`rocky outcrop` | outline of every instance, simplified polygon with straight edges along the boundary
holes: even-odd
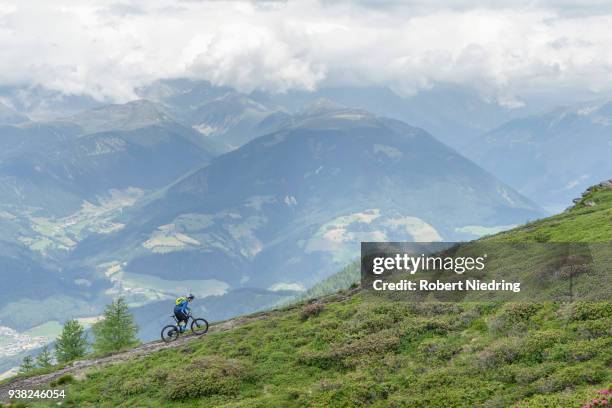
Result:
[[[567,208],[566,211],[568,211],[574,208],[579,205],[590,207],[596,206],[596,203],[592,200],[585,200],[585,198],[594,192],[602,190],[612,189],[612,179],[611,179],[600,182],[602,183],[591,186],[584,191],[581,195],[581,197],[576,198],[571,201],[575,204]]]

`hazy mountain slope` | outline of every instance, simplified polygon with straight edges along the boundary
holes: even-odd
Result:
[[[111,105],[54,122],[42,123],[30,123],[20,126],[5,126],[0,129],[0,177],[3,181],[1,189],[3,194],[2,208],[16,216],[28,213],[39,216],[63,217],[78,212],[86,201],[98,205],[99,199],[112,195],[111,190],[122,190],[133,188],[144,190],[158,188],[170,182],[189,170],[205,163],[213,156],[209,145],[198,133],[175,122],[150,102],[139,101],[122,105]]]
[[[320,101],[291,116],[278,111],[253,124],[262,131],[279,126],[286,130],[261,137],[203,167],[209,158],[205,136],[172,120],[165,104],[138,101],[130,104],[109,106],[75,118],[40,126],[40,137],[11,138],[14,147],[0,165],[0,175],[5,179],[3,210],[10,228],[3,229],[1,237],[43,258],[68,290],[60,300],[49,294],[39,301],[43,310],[30,309],[25,323],[38,324],[67,317],[65,305],[82,302],[93,305],[87,316],[96,316],[98,306],[110,296],[126,295],[132,306],[140,306],[142,321],[149,322],[142,335],[147,339],[157,335],[158,327],[147,317],[179,292],[194,291],[217,319],[277,304],[331,274],[355,256],[360,240],[427,240],[472,237],[470,227],[497,228],[540,216],[536,206],[421,130],[362,111]],[[0,314],[9,315],[16,307],[15,301],[0,302]],[[146,193],[172,181],[169,186],[150,194]],[[221,100],[237,102],[244,100],[232,96]],[[45,146],[45,134],[52,143]],[[34,140],[22,146],[21,140]]]
[[[272,93],[256,91],[246,95],[226,87],[214,86],[206,81],[182,79],[157,81],[138,90],[139,96],[162,104],[182,123],[197,126],[203,131],[211,135],[229,133],[229,140],[246,138],[245,134],[238,134],[237,129],[250,129],[248,140],[265,133],[258,130],[256,123],[265,109],[269,115],[298,113],[303,107],[321,99],[326,99],[342,105],[364,109],[378,115],[398,119],[424,129],[446,144],[461,151],[473,138],[510,120],[547,108],[550,104],[539,102],[525,106],[516,101],[499,101],[493,97],[487,99],[472,90],[449,84],[438,84],[429,89],[425,89],[413,95],[401,95],[386,87],[367,86],[324,87],[315,91],[289,91],[285,93]],[[224,106],[214,115],[197,113],[207,104]],[[228,104],[228,98],[234,102]],[[238,145],[234,140],[232,146]],[[269,128],[268,132],[276,130]]]
[[[275,131],[291,122],[289,114],[282,111],[281,107],[257,101],[244,94],[227,87],[214,86],[205,81],[179,79],[158,81],[138,90],[140,96],[155,101],[181,123],[199,132],[205,140],[215,146],[218,152],[226,152],[234,149],[259,136]]]
[[[219,145],[223,151],[230,151],[265,133],[269,133],[282,127],[286,122],[277,120],[281,118],[288,118],[288,116],[273,116],[273,111],[247,97],[236,92],[230,92],[195,109],[189,116],[188,120],[192,127],[207,138]]]
[[[68,116],[103,105],[103,102],[95,100],[93,97],[85,95],[65,94],[57,90],[51,90],[39,85],[22,84],[13,86],[0,86],[0,100],[22,115],[25,115],[34,121],[49,121]]]
[[[486,239],[493,241],[550,242],[609,242],[612,235],[612,180],[608,180],[586,190],[573,206],[566,211],[559,214],[518,227],[509,231],[502,232]]]
[[[612,102],[586,104],[576,108],[564,108],[555,110],[546,114],[514,120],[482,136],[464,151],[468,156],[501,179],[542,205],[558,211],[573,197],[590,185],[610,175],[612,169]]]
[[[522,225],[509,230],[481,238],[479,242],[488,243],[517,242],[532,242],[541,244],[546,242],[557,243],[574,243],[578,242],[595,243],[602,243],[609,242],[612,238],[612,180],[608,180],[586,190],[570,209],[559,214]],[[360,264],[358,260],[340,271],[313,286],[301,298],[307,299],[333,293],[347,289],[352,285],[359,282],[361,275]]]
[[[224,86],[214,86],[206,81],[180,78],[178,79],[169,79],[156,81],[148,85],[142,87],[136,90],[137,94],[144,99],[153,101],[162,104],[172,111],[172,116],[182,120],[188,117],[191,111],[228,93],[234,91],[232,88]]]
[[[13,125],[28,122],[29,118],[25,115],[20,113],[0,102],[0,125]]]
[[[535,205],[423,131],[395,121],[376,117],[363,111],[343,108],[305,113],[295,126],[257,139],[236,150],[214,159],[211,164],[182,178],[151,199],[127,211],[119,221],[126,225],[123,229],[106,236],[93,236],[82,243],[73,254],[74,269],[86,273],[109,276],[118,293],[125,293],[132,302],[154,302],[170,295],[151,276],[167,281],[167,288],[184,281],[184,289],[203,290],[199,295],[228,295],[238,288],[257,288],[271,291],[302,290],[324,278],[355,257],[361,240],[422,240],[457,239],[470,236],[457,231],[468,225],[493,226],[520,223],[541,214]],[[135,278],[141,286],[139,291],[128,291]]]
[[[1,160],[34,151],[43,150],[61,142],[74,139],[83,131],[77,124],[58,122],[29,122],[18,125],[4,125],[0,126],[0,159]]]
[[[21,330],[50,321],[64,319],[67,315],[92,316],[99,311],[99,299],[106,298],[104,291],[112,286],[107,278],[73,270],[66,259],[85,237],[98,234],[105,235],[124,227],[117,219],[125,209],[142,199],[146,193],[166,185],[185,173],[208,162],[212,156],[201,136],[193,130],[182,126],[158,111],[156,105],[146,102],[117,105],[95,110],[91,115],[82,114],[72,122],[65,119],[45,123],[31,122],[17,126],[4,126],[0,128],[0,237],[0,271],[2,287],[0,301],[0,326],[6,325]],[[91,308],[83,308],[81,304],[91,304]],[[29,306],[18,306],[25,301]],[[87,132],[106,129],[92,134]]]
[[[478,406],[571,407],[582,405],[598,395],[595,391],[607,388],[612,379],[609,367],[612,339],[609,332],[612,316],[610,302],[577,302],[565,304],[537,303],[424,303],[391,302],[378,298],[350,294],[331,297],[303,307],[291,307],[237,320],[234,330],[222,331],[230,322],[211,334],[138,359],[130,359],[129,354],[118,355],[116,360],[124,359],[124,363],[90,369],[85,377],[77,364],[65,371],[82,374],[67,387],[66,407],[92,404],[102,407],[134,406],[167,407],[193,405],[220,406],[406,406],[410,407],[433,406],[473,407]],[[566,228],[566,223],[573,223],[574,233],[572,240],[589,242],[592,238],[591,228],[600,229],[600,239],[611,242],[612,235],[607,225],[598,223],[593,228],[588,220],[611,211],[610,190],[595,189],[583,202],[566,214],[505,233],[518,239],[537,233],[539,228]],[[51,406],[52,402],[39,402],[37,406]],[[587,201],[597,202],[595,206],[583,205]]]
[[[107,105],[84,111],[72,116],[63,119],[63,121],[76,124],[82,128],[84,134],[111,131],[126,131],[158,125],[175,121],[166,113],[165,114],[163,107],[147,100],[136,100],[123,104]]]
[[[512,119],[524,116],[542,108],[538,106],[504,106],[494,99],[488,101],[473,91],[453,85],[437,85],[430,89],[422,90],[414,95],[402,96],[388,88],[380,87],[339,87],[323,88],[313,92],[305,92],[293,91],[286,94],[273,95],[257,94],[250,96],[259,101],[280,106],[291,112],[299,111],[301,107],[321,98],[327,99],[343,105],[365,109],[378,115],[394,118],[424,129],[444,143],[464,153],[463,149],[472,139]]]
[[[21,166],[36,167],[39,173],[46,173],[50,177],[62,182],[70,189],[88,198],[97,193],[102,193],[111,188],[120,189],[130,187],[135,187],[147,189],[160,187],[172,181],[185,172],[208,161],[212,154],[197,144],[197,135],[190,130],[175,124],[150,126],[126,131],[109,131],[90,134],[53,146],[50,152],[36,151],[13,160]]]

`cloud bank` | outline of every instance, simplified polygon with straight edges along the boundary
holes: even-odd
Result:
[[[569,94],[579,90],[604,94],[612,92],[612,8],[603,1],[423,1],[288,1],[246,2],[149,0],[116,2],[85,0],[0,0],[0,85],[38,85],[72,95],[88,95],[100,100],[124,101],[135,97],[133,89],[157,79],[183,77],[205,79],[219,85],[229,85],[246,92],[258,89],[273,92],[316,89],[320,87],[342,85],[385,85],[407,96],[438,83],[448,83],[468,86],[509,106],[518,105],[523,94],[561,89]]]

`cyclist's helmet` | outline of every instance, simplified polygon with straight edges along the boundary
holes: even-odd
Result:
[[[187,297],[188,300],[191,301],[194,299],[194,295],[193,294],[189,294]]]

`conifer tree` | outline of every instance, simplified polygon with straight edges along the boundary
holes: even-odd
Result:
[[[55,347],[57,360],[61,363],[65,363],[82,357],[87,353],[88,343],[84,327],[76,320],[73,319],[66,322],[63,327],[63,331],[56,341]]]
[[[53,366],[53,356],[47,345],[45,345],[41,350],[41,351],[36,358],[36,366],[39,368],[49,368]]]
[[[22,374],[26,374],[32,371],[35,367],[33,359],[30,355],[26,355],[22,360],[22,362],[19,369],[19,373]]]
[[[136,336],[138,329],[134,321],[133,316],[129,311],[128,307],[123,298],[119,298],[106,307],[103,320],[96,323],[92,328],[95,340],[93,346],[94,350],[99,353],[107,353],[120,350],[129,347],[137,345],[139,342]]]

